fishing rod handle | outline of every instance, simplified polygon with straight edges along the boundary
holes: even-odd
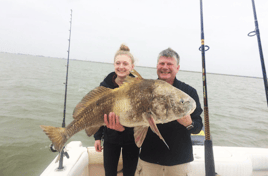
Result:
[[[204,114],[205,128],[205,139],[207,140],[211,140],[210,128],[209,123],[209,117],[208,108],[206,105],[204,108]]]

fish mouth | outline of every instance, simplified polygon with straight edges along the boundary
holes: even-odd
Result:
[[[184,106],[186,111],[184,112],[186,112],[185,115],[189,115],[193,113],[196,108],[196,104],[195,101],[191,100],[184,102]]]
[[[188,112],[189,110],[189,114],[191,114],[195,111],[196,107],[196,104],[194,100],[192,104],[191,102],[188,103],[193,105],[191,107],[190,105]]]

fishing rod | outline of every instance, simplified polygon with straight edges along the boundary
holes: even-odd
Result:
[[[67,53],[68,51],[67,64],[66,78],[65,87],[65,94],[64,105],[63,118],[62,127],[65,127],[65,122],[66,110],[67,94],[68,77],[69,62],[70,48],[71,34],[72,18],[72,9],[71,11],[70,24],[69,37],[68,41],[69,41],[68,49]]]
[[[71,35],[72,19],[72,10],[71,8],[70,27],[69,33],[69,37],[68,42],[69,40],[68,51],[67,64],[66,68],[67,67],[66,75],[65,90],[64,106],[63,115],[63,120],[62,125],[63,129],[65,126],[65,122],[66,110],[67,94],[68,77],[69,61],[70,49]],[[63,165],[63,158],[64,154],[68,159],[69,157],[69,156],[67,152],[64,152],[64,146],[60,154],[60,158],[59,165],[58,169],[62,169],[64,168]]]
[[[268,104],[268,88],[266,72],[264,60],[262,49],[261,41],[260,36],[260,32],[259,30],[257,17],[256,12],[254,0],[252,0],[253,11],[254,15],[255,25],[255,31],[250,32],[248,35],[250,37],[257,35],[257,38],[259,50],[260,57],[262,68],[264,84],[266,94],[267,106]]]
[[[203,19],[203,9],[202,0],[200,0],[200,7],[201,27],[201,47],[198,49],[201,51],[202,55],[202,68],[203,88],[204,106],[204,110],[205,130],[205,139],[204,143],[205,151],[205,166],[206,176],[215,176],[214,156],[213,155],[213,146],[210,134],[209,118],[208,107],[207,85],[206,76],[205,54],[206,53],[204,52],[209,50],[209,46],[205,45],[204,38]]]

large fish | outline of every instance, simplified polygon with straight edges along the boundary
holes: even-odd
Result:
[[[133,69],[132,74],[136,76],[134,77],[127,76],[124,83],[119,88],[111,89],[100,86],[89,92],[74,109],[73,116],[74,120],[65,128],[46,126],[40,126],[52,142],[57,151],[61,151],[64,145],[69,138],[81,130],[85,129],[88,136],[95,134],[101,126],[105,125],[104,120],[104,114],[108,114],[112,112],[119,116],[119,120],[122,125],[128,127],[134,127],[134,136],[136,144],[139,148],[141,146],[146,136],[148,128],[149,127],[165,142],[158,129],[156,124],[170,122],[192,113],[196,107],[196,103],[190,96],[166,82],[161,80],[154,80],[144,79]]]

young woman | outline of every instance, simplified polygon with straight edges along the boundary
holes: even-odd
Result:
[[[117,168],[121,150],[122,148],[123,164],[123,176],[134,176],[136,170],[138,159],[139,149],[136,145],[134,139],[134,135],[133,128],[124,127],[120,124],[118,120],[118,116],[116,116],[116,120],[117,120],[115,124],[110,124],[106,126],[102,126],[94,136],[95,140],[95,149],[98,153],[102,151],[101,143],[101,139],[104,134],[104,160],[105,176],[117,176]],[[127,46],[122,44],[120,48],[116,53],[114,59],[114,65],[115,71],[109,74],[100,85],[106,87],[114,89],[120,86],[128,75],[133,76],[130,72],[134,67],[134,59],[132,54]],[[111,118],[115,116],[114,113],[110,113],[107,117],[107,114],[103,115],[107,125],[107,119],[110,118],[109,122],[115,122]]]

